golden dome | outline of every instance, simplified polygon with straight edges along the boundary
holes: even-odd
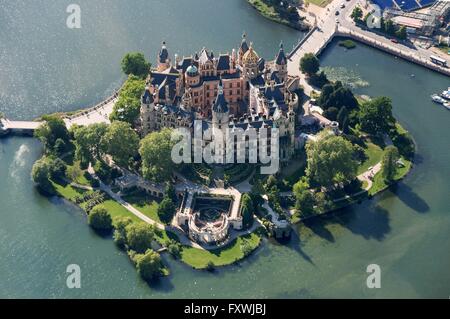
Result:
[[[247,52],[244,54],[243,59],[243,63],[246,64],[257,64],[259,60],[259,57],[257,53],[253,50],[252,45],[251,45]]]

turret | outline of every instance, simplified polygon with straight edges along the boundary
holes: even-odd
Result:
[[[160,73],[170,67],[170,60],[168,51],[166,46],[166,42],[164,41],[163,40],[161,49],[158,55],[158,66],[157,68]]]
[[[220,81],[218,87],[218,93],[216,98],[212,106],[212,116],[213,130],[215,128],[220,130],[224,129],[228,126],[229,118],[229,110],[228,103],[226,100],[224,95],[222,81]]]
[[[278,70],[278,76],[281,81],[285,82],[287,78],[287,58],[284,51],[283,43],[281,41],[279,51],[275,59],[275,67],[277,72]]]

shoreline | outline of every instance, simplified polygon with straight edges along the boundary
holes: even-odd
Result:
[[[263,17],[269,20],[274,22],[294,29],[302,32],[306,32],[310,30],[311,26],[303,20],[299,20],[300,22],[301,23],[295,24],[287,20],[283,19],[279,17],[274,17],[268,14],[262,10],[257,6],[257,2],[253,0],[246,0],[247,3]]]

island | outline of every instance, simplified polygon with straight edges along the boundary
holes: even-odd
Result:
[[[87,214],[87,222],[99,236],[112,236],[117,246],[126,251],[142,278],[150,282],[170,273],[160,254],[167,253],[194,268],[210,270],[238,262],[254,251],[269,238],[282,242],[290,239],[292,231],[299,231],[293,225],[337,210],[375,195],[404,177],[411,170],[414,154],[414,141],[392,115],[392,101],[387,97],[370,97],[355,96],[350,88],[337,81],[329,81],[320,67],[320,61],[315,53],[306,53],[297,61],[280,45],[274,52],[274,59],[265,61],[244,33],[237,48],[228,53],[215,54],[205,47],[191,55],[171,57],[166,42],[162,43],[155,65],[151,65],[140,52],[128,53],[122,60],[122,70],[128,77],[122,87],[112,96],[93,108],[69,114],[45,115],[35,123],[9,121],[2,114],[1,127],[3,135],[17,131],[32,132],[44,144],[44,155],[33,166],[32,177],[39,191],[46,196],[59,196],[79,206]],[[174,160],[174,150],[180,142],[180,132],[187,132],[189,150],[200,147],[202,156],[210,146],[212,160],[178,162]],[[272,162],[262,162],[263,155],[271,155]],[[276,171],[265,172],[276,161]],[[294,61],[298,66],[291,72]]]

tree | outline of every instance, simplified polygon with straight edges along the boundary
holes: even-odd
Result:
[[[132,222],[131,218],[127,217],[116,217],[114,221],[114,226],[115,228],[113,236],[114,241],[119,247],[124,248],[127,244],[126,227],[131,224],[132,224]]]
[[[108,128],[106,133],[101,140],[102,149],[103,148],[107,154],[111,155],[115,163],[119,166],[128,167],[130,158],[132,158],[138,154],[139,138],[136,132],[131,128],[130,124],[124,122],[116,121],[111,124]]]
[[[88,126],[79,127],[74,130],[74,142],[76,149],[75,153],[75,157],[82,162],[82,164],[86,165],[90,162],[94,162],[99,159],[100,159],[103,154],[101,144],[102,137],[106,134],[108,128],[107,124],[103,123],[99,123],[97,124],[92,124]]]
[[[139,52],[132,52],[126,54],[123,58],[121,64],[123,72],[128,75],[132,74],[141,77],[145,77],[148,73],[150,69],[151,65],[149,62],[147,62],[143,54]]]
[[[59,138],[55,141],[55,144],[53,148],[54,152],[57,156],[62,156],[64,153],[66,149],[66,143],[63,139]]]
[[[160,255],[156,252],[151,249],[147,249],[145,254],[138,254],[134,255],[133,260],[135,262],[137,270],[140,275],[143,279],[147,281],[151,281],[159,277],[163,274],[163,266]]]
[[[145,88],[145,80],[131,74],[123,86],[120,92],[119,98],[117,102],[113,107],[113,111],[110,116],[110,121],[118,121],[116,120],[127,122],[133,126],[134,126],[137,121],[139,117],[141,104],[141,97],[144,92]]]
[[[152,242],[155,235],[155,226],[142,222],[137,223],[133,223],[127,226],[126,227],[126,242],[130,249],[135,251],[139,253],[143,253],[144,252],[151,247]]]
[[[389,35],[395,35],[396,30],[395,27],[395,26],[392,20],[388,19],[389,20],[384,21],[384,31]]]
[[[165,192],[165,197],[167,197],[172,200],[173,203],[175,203],[178,201],[178,197],[177,197],[175,188],[173,184],[169,182],[166,183]]]
[[[333,186],[337,183],[343,183],[353,180],[356,176],[358,163],[354,158],[355,149],[349,141],[340,136],[335,136],[328,131],[324,131],[319,136],[319,140],[308,142],[306,146],[307,160],[307,166],[306,173],[310,180],[321,186],[328,187]]]
[[[358,6],[356,6],[353,10],[351,14],[351,17],[355,23],[357,23],[361,22],[361,18],[363,17],[363,13],[362,9]]]
[[[42,116],[42,118],[45,122],[36,129],[33,135],[40,140],[44,145],[46,152],[50,153],[54,151],[54,147],[57,140],[60,139],[67,144],[70,140],[68,131],[66,126],[64,122],[60,117],[52,115]]]
[[[395,33],[397,38],[402,39],[400,40],[405,40],[407,37],[407,31],[405,26],[400,26],[398,30]]]
[[[332,121],[336,121],[339,110],[335,107],[330,107],[323,112],[323,116]]]
[[[251,227],[253,223],[254,218],[253,215],[254,208],[252,200],[248,193],[246,193],[242,195],[241,200],[241,210],[243,221],[244,230],[245,229],[247,229]]]
[[[399,158],[399,154],[398,150],[395,146],[391,145],[390,145],[388,146],[387,146],[383,155],[382,162],[382,175],[385,180],[389,182],[391,182],[394,178],[396,174],[397,170],[397,162]]]
[[[306,178],[302,177],[293,187],[293,192],[295,199],[295,209],[298,214],[305,217],[314,214],[314,209],[315,199],[313,194],[309,188],[310,186]]]
[[[344,87],[340,81],[337,81],[333,84],[327,84],[323,86],[321,93],[318,100],[318,104],[325,109],[332,107],[336,107],[339,111],[344,106],[348,109],[354,109],[358,106],[358,102],[349,88]]]
[[[173,170],[176,166],[172,160],[171,155],[171,151],[174,144],[171,140],[171,136],[172,130],[168,128],[165,128],[158,132],[153,132],[146,136],[140,143],[139,153],[142,159],[142,172],[144,177],[155,182],[161,182],[169,180],[171,178]]]
[[[42,158],[36,161],[33,166],[31,175],[33,180],[41,190],[48,193],[52,193],[53,187],[50,181],[50,178],[51,166],[47,157],[42,157]]]
[[[370,134],[375,135],[382,135],[388,132],[391,127],[395,124],[395,120],[392,114],[392,103],[390,99],[386,97],[379,97],[372,100],[363,102],[360,107],[359,116],[359,120],[362,130]]]
[[[55,180],[60,180],[66,177],[67,166],[65,162],[59,158],[57,158],[49,162],[50,166],[50,177]]]
[[[166,224],[170,224],[176,212],[176,207],[172,200],[168,197],[165,197],[159,205],[157,211],[157,213],[161,221]]]
[[[301,58],[300,63],[300,70],[310,76],[311,75],[317,73],[319,69],[320,65],[320,63],[317,57],[312,53],[307,53]]]
[[[94,207],[91,211],[88,216],[88,224],[94,229],[98,231],[111,231],[113,227],[111,215],[109,213],[106,209],[99,207]]]

